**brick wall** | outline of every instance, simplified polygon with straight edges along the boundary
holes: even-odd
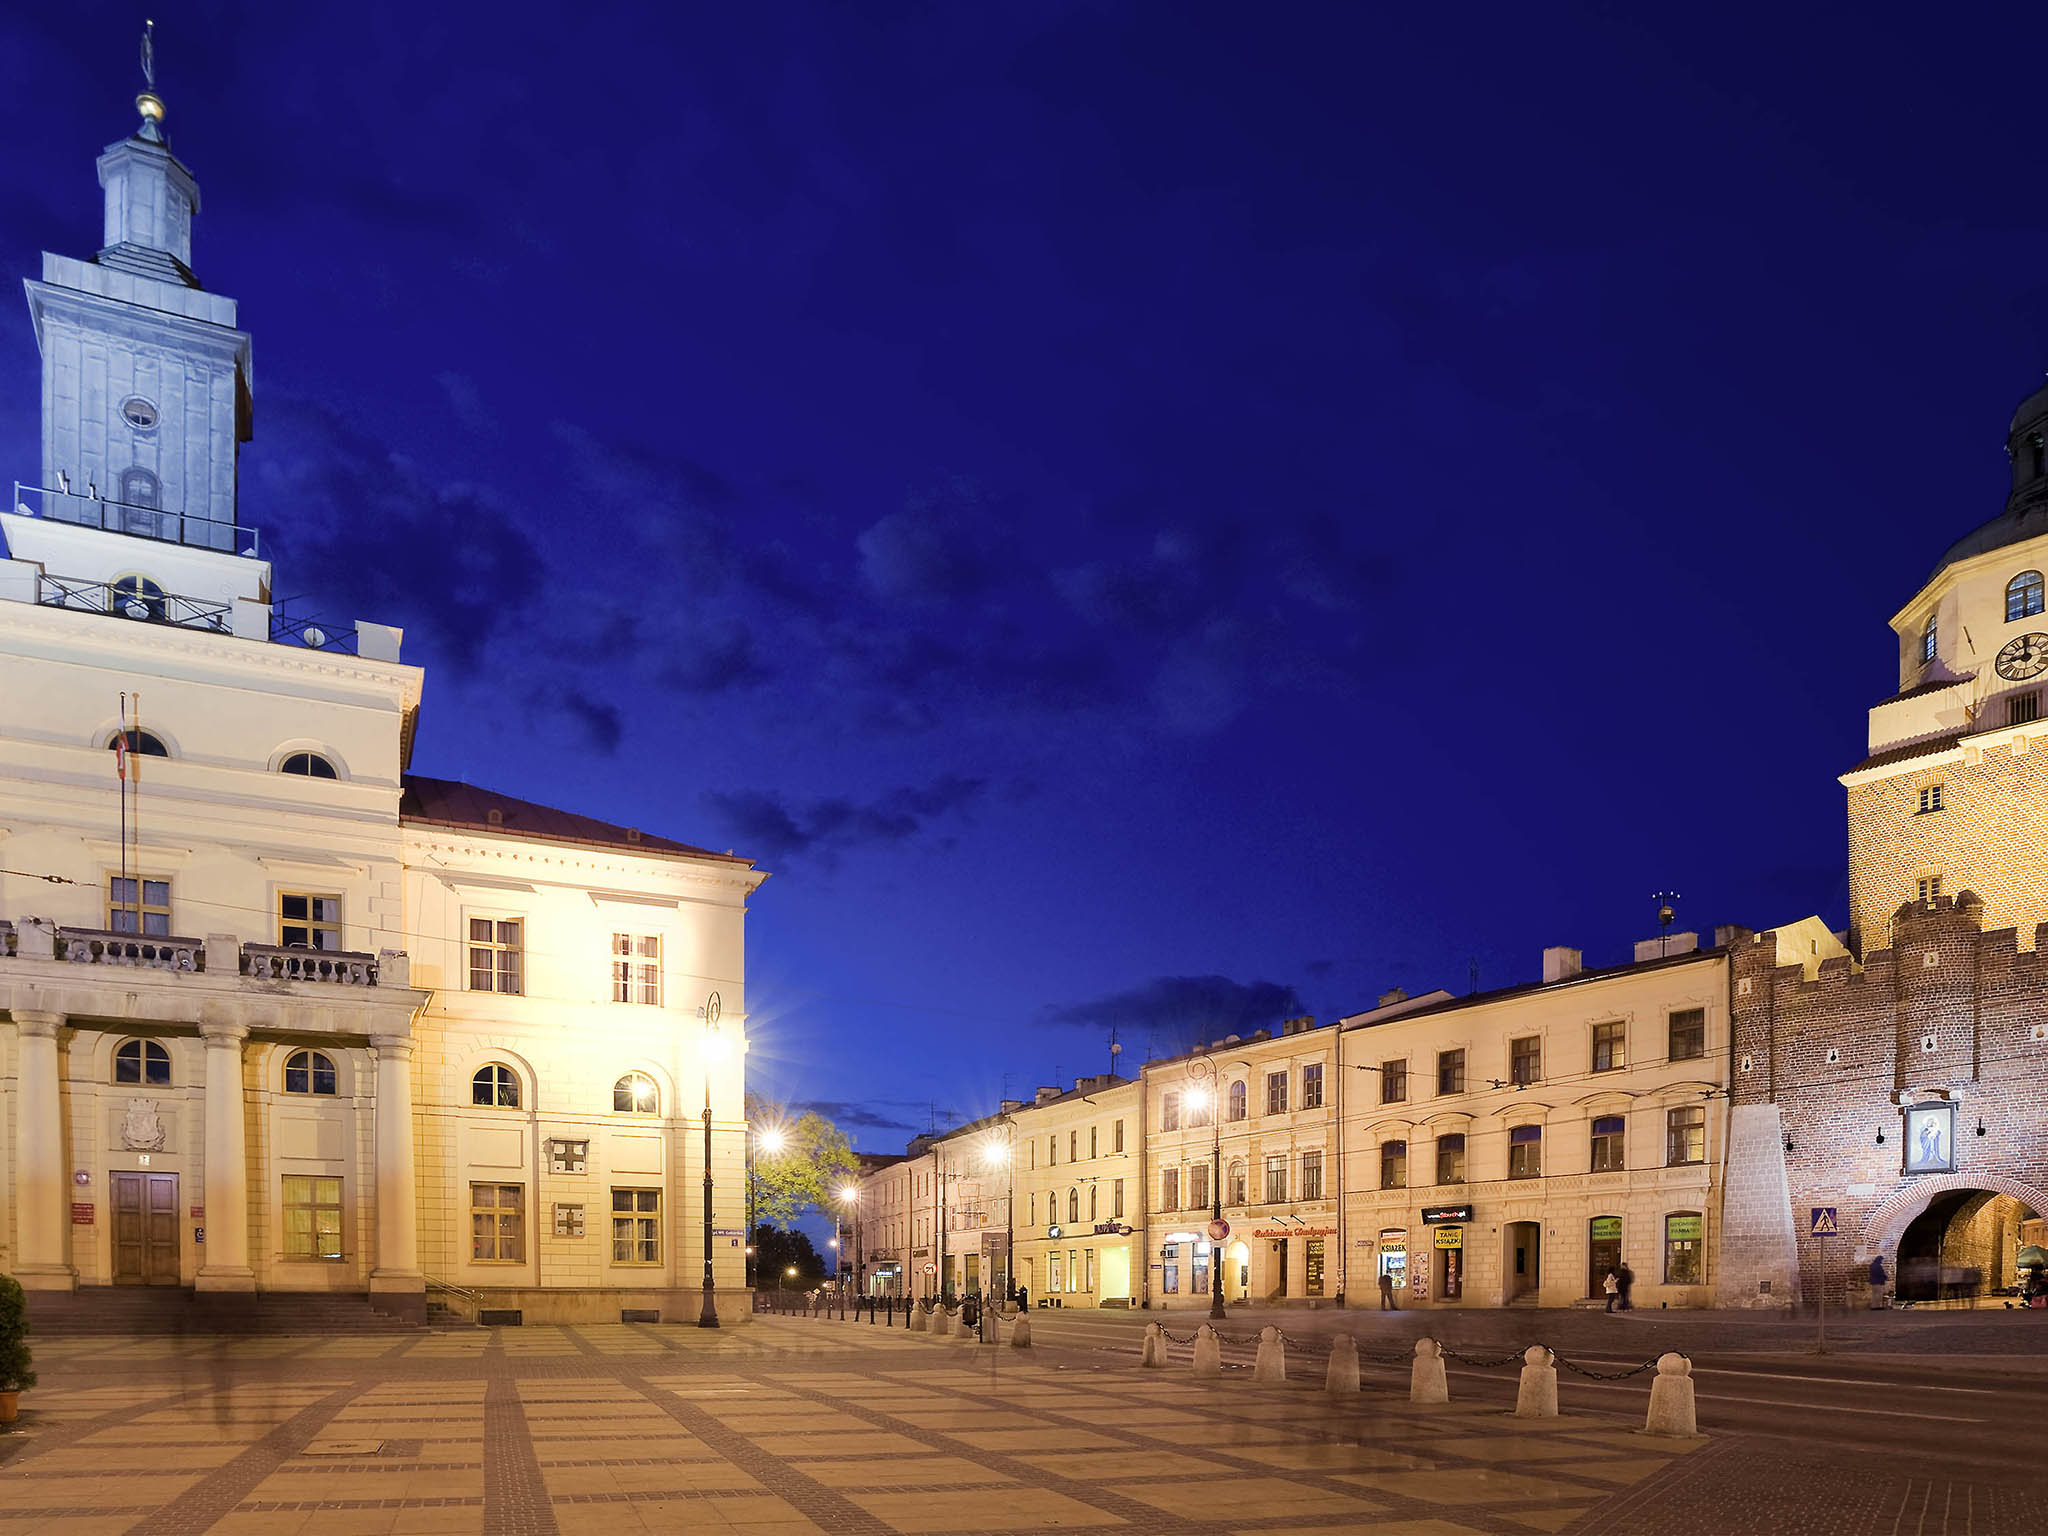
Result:
[[[1808,1234],[1810,1206],[1834,1206],[1841,1220],[1826,1286],[1830,1303],[1861,1295],[1853,1276],[1878,1252],[1895,1276],[1898,1235],[1935,1192],[1966,1188],[1998,1191],[2036,1209],[2048,1202],[2048,1139],[2040,1134],[2040,1106],[2048,1092],[2048,977],[2039,954],[2048,924],[2030,935],[2034,947],[2020,953],[2012,928],[1983,931],[1983,905],[1966,893],[1898,908],[1886,918],[1893,947],[1869,952],[1860,971],[1847,958],[1824,962],[1811,982],[1797,966],[1777,967],[1775,935],[1763,934],[1734,953],[1735,1096],[1738,1107],[1776,1104],[1783,1120],[1785,1188],[1799,1251],[1800,1295],[1810,1301],[1820,1286],[1818,1243]],[[1956,1104],[1953,1173],[1905,1174],[1903,1106],[1945,1101]],[[1763,1170],[1731,1170],[1727,1199],[1739,1206],[1770,1181]]]

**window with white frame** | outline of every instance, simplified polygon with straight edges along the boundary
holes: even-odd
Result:
[[[659,935],[615,932],[612,936],[612,1001],[618,1003],[659,1006],[662,1002],[662,964],[661,939]]]
[[[523,921],[518,919],[497,919],[473,916],[469,920],[468,966],[470,990],[517,995],[523,993]]]

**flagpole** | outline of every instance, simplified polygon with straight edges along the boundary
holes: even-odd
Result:
[[[145,927],[143,877],[140,865],[139,805],[141,772],[139,759],[142,754],[138,750],[131,752],[130,777],[130,790],[132,801],[129,825],[134,841],[134,869],[136,909],[135,924],[137,937],[141,937]],[[140,707],[140,691],[133,693],[134,733],[130,739],[138,749],[142,735]]]
[[[124,690],[120,696],[120,715],[119,734],[114,755],[117,769],[117,788],[120,805],[120,850],[121,884],[125,888],[128,878],[127,787],[129,745],[128,726],[128,695]],[[117,913],[109,912],[110,927]]]

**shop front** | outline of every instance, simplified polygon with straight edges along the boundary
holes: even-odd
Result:
[[[1467,1269],[1466,1232],[1474,1214],[1471,1204],[1424,1206],[1421,1211],[1422,1223],[1431,1232],[1429,1273],[1427,1283],[1419,1273],[1414,1276],[1412,1287],[1416,1301],[1458,1302],[1463,1299]]]

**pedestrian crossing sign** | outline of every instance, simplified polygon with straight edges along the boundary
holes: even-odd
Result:
[[[1817,1236],[1838,1234],[1837,1207],[1812,1207],[1811,1212],[1811,1235]]]

